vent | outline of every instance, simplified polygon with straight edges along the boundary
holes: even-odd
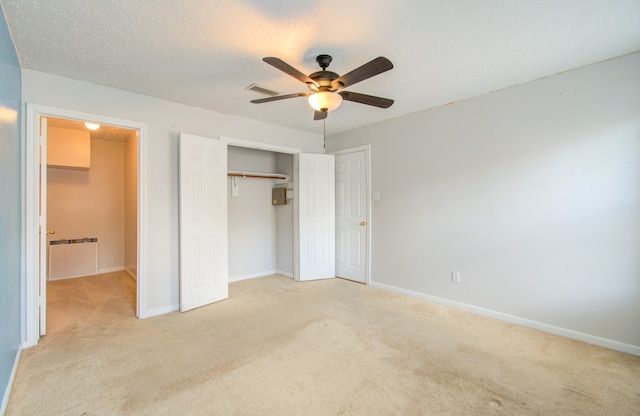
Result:
[[[268,88],[255,84],[252,84],[245,88],[248,90],[254,91],[259,93],[262,94],[270,96],[277,96],[279,93],[268,89]]]

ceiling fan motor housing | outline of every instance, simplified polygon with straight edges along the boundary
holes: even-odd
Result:
[[[317,84],[317,88],[314,84],[308,85],[312,91],[332,91],[336,89],[331,89],[332,82],[340,76],[338,74],[331,71],[322,70],[311,74],[308,76]]]

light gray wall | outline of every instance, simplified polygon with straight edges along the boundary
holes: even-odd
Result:
[[[372,144],[372,190],[381,193],[381,201],[372,201],[372,281],[378,285],[566,335],[640,353],[640,52],[504,90],[329,137],[327,151]],[[461,283],[451,283],[451,272],[461,272]]]
[[[239,178],[239,197],[231,197],[231,177],[228,181],[228,230],[229,252],[229,278],[235,280],[278,273],[293,277],[293,213],[292,204],[279,206],[275,206],[271,204],[272,188],[286,185],[277,184],[273,179]],[[260,150],[228,146],[228,169],[238,171],[288,174],[292,179],[293,171],[293,155],[283,154]]]
[[[145,235],[141,236],[147,244],[143,264],[138,265],[149,278],[147,283],[146,309],[142,311],[143,317],[175,310],[179,303],[178,196],[178,134],[183,132],[214,138],[222,136],[297,148],[309,153],[323,153],[323,141],[321,136],[281,127],[236,116],[232,116],[99,85],[29,70],[23,70],[23,98],[25,102],[146,123],[148,136],[145,140],[143,157],[145,164],[141,171],[146,201],[146,211],[142,213]],[[159,186],[164,190],[163,195],[157,195]]]
[[[289,200],[287,205],[281,205],[276,207],[277,219],[277,269],[280,274],[293,278],[294,270],[294,248],[293,223],[294,219],[293,204],[293,200]],[[289,175],[289,183],[293,183],[293,155],[289,154],[277,154],[277,172]],[[281,187],[288,187],[288,184],[282,184]]]
[[[21,73],[18,59],[6,23],[1,7],[0,8],[0,194],[0,267],[0,388],[3,405],[8,396],[8,385],[21,340],[20,299],[20,280],[21,272],[22,224],[21,159],[21,132],[20,128],[22,107],[21,94]]]
[[[233,280],[266,275],[275,273],[277,258],[277,230],[276,209],[271,203],[271,194],[274,183],[272,179],[238,178],[239,197],[231,197],[231,177],[228,177],[228,224],[229,278]],[[228,169],[232,170],[252,172],[276,172],[276,153],[239,147],[228,146]]]

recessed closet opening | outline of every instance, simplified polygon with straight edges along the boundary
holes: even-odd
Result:
[[[229,172],[248,173],[228,177],[228,230],[229,282],[273,274],[279,274],[290,278],[294,278],[294,213],[292,196],[293,182],[293,155],[289,154],[229,145],[227,152],[227,167]],[[261,177],[251,177],[250,173],[277,174],[287,179],[274,179],[266,175],[256,175]],[[281,189],[282,198],[274,202],[274,188]]]

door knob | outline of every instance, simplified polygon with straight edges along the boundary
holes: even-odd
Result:
[[[55,234],[55,230],[47,230],[46,233],[47,235],[51,235]]]
[[[363,222],[360,222],[360,226],[366,226],[366,222],[365,221],[361,221]]]

